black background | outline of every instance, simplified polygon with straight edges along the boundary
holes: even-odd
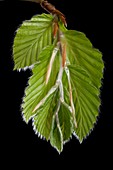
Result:
[[[12,55],[12,48],[15,32],[22,22],[29,19],[34,15],[39,14],[45,12],[40,6],[40,5],[32,2],[8,1],[0,1],[0,92],[0,111],[1,137],[0,141],[2,142],[1,147],[1,153],[2,159],[6,161],[10,160],[8,165],[14,166],[16,161],[17,167],[23,163],[26,165],[34,164],[37,168],[41,165],[43,167],[49,168],[53,165],[53,168],[60,167],[61,164],[64,168],[68,166],[75,169],[79,167],[81,169],[82,165],[85,168],[97,168],[99,164],[101,166],[106,165],[108,170],[111,164],[111,157],[113,146],[113,142],[112,138],[113,134],[112,130],[113,118],[112,116],[113,112],[111,102],[112,104],[112,91],[113,69],[112,71],[113,63],[113,35],[111,25],[112,27],[112,13],[111,6],[110,2],[104,3],[105,2],[99,3],[95,1],[86,1],[50,0],[49,2],[53,3],[55,6],[65,14],[67,19],[68,29],[74,29],[79,31],[84,32],[91,41],[94,47],[98,48],[103,54],[103,58],[105,65],[104,74],[103,85],[101,89],[101,99],[102,103],[100,109],[100,111],[97,123],[94,129],[84,142],[81,145],[74,136],[64,147],[63,152],[59,155],[55,149],[47,142],[38,138],[38,136],[34,133],[31,122],[27,125],[22,119],[20,106],[24,95],[24,90],[27,84],[28,79],[31,74],[29,70],[18,72],[13,70],[14,65]]]

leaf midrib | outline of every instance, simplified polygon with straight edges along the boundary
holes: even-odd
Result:
[[[84,121],[82,120],[81,105],[80,105],[80,101],[79,101],[78,93],[75,87],[76,85],[73,84],[75,84],[72,79],[71,79],[72,86],[74,91],[76,92],[76,97],[78,101],[78,104],[79,104],[80,114],[81,114],[81,116],[80,117],[81,119],[80,119],[80,126],[82,126],[82,121]],[[80,127],[80,138],[82,137],[82,131]],[[75,117],[76,117],[76,109],[75,109]],[[74,103],[74,105],[77,105]],[[76,108],[76,107],[75,107]]]

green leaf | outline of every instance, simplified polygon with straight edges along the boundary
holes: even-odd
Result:
[[[50,78],[50,80],[47,85],[46,82],[46,76],[48,68],[48,67],[51,57],[53,50],[53,46],[49,46],[45,48],[44,48],[42,52],[41,52],[39,56],[40,62],[36,64],[35,65],[33,69],[33,74],[30,78],[28,84],[30,85],[26,88],[25,93],[25,97],[23,99],[22,109],[23,113],[24,120],[27,122],[30,120],[35,113],[34,114],[33,110],[40,101],[41,101],[51,88],[55,84],[59,68],[59,55],[58,53],[54,61]]]
[[[63,138],[61,129],[58,123],[57,123],[55,115],[53,117],[52,126],[50,138],[50,142],[52,146],[56,148],[59,153],[63,150]]]
[[[14,41],[13,49],[15,66],[14,69],[18,69],[28,67],[33,65],[32,72],[33,74],[30,78],[28,82],[28,86],[25,90],[25,95],[23,99],[22,107],[23,117],[27,124],[30,119],[34,120],[33,121],[33,126],[35,131],[40,137],[44,137],[47,141],[50,140],[51,145],[56,148],[59,153],[63,150],[63,144],[69,140],[74,133],[81,143],[87,136],[93,128],[98,116],[99,112],[100,100],[99,96],[100,96],[101,79],[103,78],[103,72],[104,64],[102,58],[102,53],[98,50],[94,48],[89,40],[84,33],[72,30],[67,30],[62,22],[63,21],[58,21],[59,28],[58,32],[55,33],[56,37],[52,37],[54,36],[52,32],[57,31],[57,23],[55,26],[54,22],[57,22],[58,18],[45,14],[35,16],[29,21],[25,21],[22,25],[17,31]]]
[[[59,120],[60,125],[63,137],[63,141],[64,143],[68,141],[70,138],[72,134],[73,130],[73,126],[71,113],[69,107],[69,106],[64,103],[61,103],[60,109],[58,114]]]
[[[18,69],[23,68],[27,66],[31,66],[33,64],[38,61],[38,57],[43,48],[47,46],[52,44],[52,30],[53,16],[45,14],[41,14],[43,15],[37,15],[31,18],[33,19],[26,21],[25,20],[19,29],[17,31],[14,41],[13,50],[13,54],[15,66],[14,69]]]
[[[34,121],[33,125],[35,130],[35,132],[39,134],[39,136],[46,138],[46,140],[50,140],[51,145],[57,149],[59,153],[60,152],[61,152],[63,148],[63,143],[67,142],[70,138],[72,134],[73,130],[72,118],[71,115],[70,110],[68,105],[64,103],[60,103],[59,92],[58,90],[58,86],[55,86],[50,89],[50,90],[52,93],[49,92],[50,96],[49,94],[45,101],[44,99],[41,106],[39,106],[39,107],[35,113],[33,121]],[[59,102],[59,106],[58,105]],[[59,107],[59,109],[57,108]]]
[[[52,123],[52,119],[54,112],[53,110],[55,109],[57,97],[57,86],[55,89],[54,87],[52,92],[47,98],[44,102],[35,113],[36,115],[34,117],[33,121],[34,121],[33,125],[35,130],[35,132],[39,134],[39,136],[41,136],[45,138],[47,139],[45,140],[49,140],[50,136],[51,129]]]
[[[80,66],[85,70],[86,70],[89,75],[91,80],[94,85],[98,88],[101,86],[101,79],[103,76],[103,70],[104,66],[103,64],[102,55],[100,51],[94,48],[93,47],[91,43],[87,37],[86,37],[84,33],[73,30],[67,30],[63,32],[62,41],[62,42],[66,44],[66,51],[67,59],[70,63],[71,64],[76,64]]]
[[[68,66],[70,73],[71,82],[72,86],[73,97],[75,109],[75,114],[77,123],[77,127],[75,130],[75,132],[81,142],[90,132],[93,128],[96,121],[96,119],[98,115],[100,103],[99,95],[99,91],[92,83],[90,78],[88,74],[81,66],[71,65],[69,66]]]

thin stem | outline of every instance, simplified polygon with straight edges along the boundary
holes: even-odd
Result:
[[[60,99],[63,103],[64,100],[64,96],[63,87],[62,81],[63,69],[62,64],[61,62],[60,69],[57,81],[59,84],[60,95]]]
[[[77,128],[77,123],[75,115],[75,109],[73,99],[72,93],[72,89],[70,77],[70,73],[68,68],[66,66],[65,69],[67,75],[69,87],[70,101],[71,106],[72,110],[72,115],[74,122],[75,127]]]
[[[65,15],[61,12],[55,8],[55,6],[50,3],[46,0],[42,0],[40,3],[41,7],[45,9],[45,10],[53,15],[57,15],[58,17],[59,18],[60,18],[62,22],[63,22],[66,27],[67,25]]]
[[[50,76],[53,64],[55,57],[59,49],[59,44],[57,42],[57,45],[53,50],[50,61],[47,72],[46,77],[46,83],[47,85],[50,77]]]
[[[58,116],[58,111],[59,113],[61,103],[60,100],[59,100],[57,108],[55,112],[55,115],[57,126],[60,127],[60,124]]]
[[[61,20],[64,24],[66,27],[67,25],[65,15],[57,9],[56,10],[55,6],[50,3],[46,0],[20,0],[23,1],[29,1],[39,3],[43,9],[45,9],[47,12],[52,14],[53,15],[57,15]]]
[[[58,76],[57,81],[59,85],[60,95],[60,99],[63,103],[64,99],[64,94],[63,87],[62,78],[64,69],[62,65],[62,56],[60,59],[60,68]],[[61,50],[61,48],[60,49],[60,53],[62,53]],[[60,47],[61,47],[61,43],[60,42]],[[58,34],[58,36],[59,36],[59,35]],[[60,41],[60,40],[59,39],[59,41]]]

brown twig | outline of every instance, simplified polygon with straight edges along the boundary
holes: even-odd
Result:
[[[45,10],[53,15],[57,15],[61,20],[64,24],[66,27],[67,25],[65,15],[55,8],[55,6],[50,3],[46,0],[42,0],[40,3],[41,7],[45,9]]]
[[[42,8],[46,9],[45,10],[53,15],[54,15],[54,14],[58,16],[64,24],[66,27],[67,25],[65,15],[61,12],[55,8],[55,6],[50,3],[46,0],[20,0],[23,1],[30,1],[35,2],[40,4]]]

